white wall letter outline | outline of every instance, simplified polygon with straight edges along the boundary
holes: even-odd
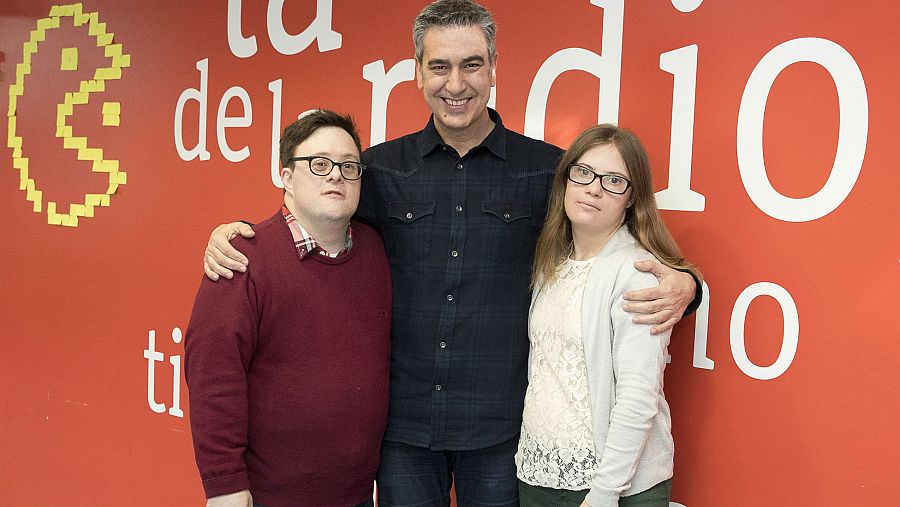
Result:
[[[286,55],[296,54],[304,50],[315,40],[320,53],[341,48],[342,38],[341,34],[331,29],[332,17],[332,0],[317,0],[317,13],[315,18],[309,26],[301,33],[294,35],[289,34],[285,31],[282,16],[284,0],[269,0],[267,12],[267,27],[270,40],[274,48],[280,53]]]
[[[279,148],[281,129],[280,131],[281,117],[282,87],[282,80],[278,79],[269,83],[267,88],[273,93],[272,122],[271,170],[271,175],[272,183],[278,188],[284,188],[280,175],[281,164],[280,163],[280,152]]]
[[[169,415],[183,418],[184,414],[180,406],[181,378],[181,355],[172,355],[169,360],[173,367],[173,381],[172,394],[173,398],[172,405],[168,410]],[[183,338],[182,331],[176,326],[171,333],[172,339],[175,344],[180,344]]]
[[[669,179],[667,188],[656,193],[657,206],[661,209],[688,211],[703,211],[705,207],[705,196],[691,189],[692,152],[694,128],[698,45],[694,44],[661,54],[658,67],[674,76],[672,103],[672,117],[670,139]]]
[[[853,57],[843,48],[834,42],[819,38],[798,38],[778,45],[762,58],[748,79],[740,105],[737,130],[737,155],[740,174],[749,197],[760,210],[776,219],[791,222],[804,222],[818,219],[835,210],[850,193],[860,173],[866,148],[868,124],[868,102],[864,79]],[[840,117],[838,142],[833,168],[824,186],[814,195],[800,199],[786,197],[773,188],[767,176],[763,156],[763,124],[766,102],[773,83],[782,70],[794,63],[804,61],[817,63],[826,69],[834,81],[838,93]]]
[[[693,357],[692,367],[710,370],[714,369],[714,361],[707,356],[708,333],[708,329],[710,298],[710,290],[705,280],[702,284],[702,298],[700,306],[696,309],[695,326]]]
[[[386,135],[386,119],[388,99],[392,90],[400,83],[413,80],[415,71],[414,59],[406,59],[396,63],[389,71],[385,72],[383,59],[362,66],[363,78],[372,83],[370,146],[384,142]]]
[[[687,13],[691,12],[696,9],[702,4],[703,0],[672,0],[673,6],[678,10],[683,13]]]
[[[228,144],[225,131],[226,128],[237,127],[249,127],[252,123],[252,107],[249,95],[244,89],[238,86],[233,86],[224,93],[218,107],[217,116],[217,141],[220,150],[225,159],[231,162],[239,162],[246,159],[250,154],[250,149],[247,145],[236,151],[232,150]],[[243,116],[229,117],[225,116],[228,103],[232,98],[239,98],[243,107]]]
[[[582,70],[600,78],[600,85],[598,119],[598,123],[614,123],[618,121],[624,12],[624,0],[591,0],[591,4],[604,8],[601,44],[603,55],[579,48],[565,48],[551,55],[542,65],[536,75],[529,93],[526,106],[524,134],[535,139],[543,139],[548,96],[552,85],[556,78],[564,72],[570,70]]]
[[[247,58],[253,56],[257,51],[256,39],[255,35],[246,38],[241,34],[242,6],[242,0],[228,0],[227,15],[227,38],[230,49],[233,55],[239,58]]]
[[[204,59],[196,63],[196,67],[200,72],[200,90],[192,88],[185,89],[181,94],[177,102],[174,117],[174,139],[179,157],[186,162],[198,157],[203,161],[210,160],[210,153],[206,150],[207,102],[208,78],[208,59]],[[186,149],[183,143],[182,125],[184,106],[188,100],[196,100],[199,104],[198,139],[197,145],[190,150]]]
[[[155,362],[161,362],[165,359],[162,353],[155,350],[155,330],[150,330],[148,337],[148,348],[144,350],[143,357],[148,360],[147,389],[147,398],[148,404],[152,411],[156,413],[163,413],[166,409],[165,405],[155,401]]]
[[[776,284],[768,282],[758,282],[745,289],[739,296],[733,309],[730,326],[730,339],[732,354],[737,365],[745,374],[755,379],[764,380],[771,380],[783,374],[790,366],[796,353],[799,335],[799,318],[797,308],[790,294],[783,288]],[[784,327],[781,350],[777,359],[771,366],[761,367],[752,363],[746,354],[744,333],[746,313],[750,305],[755,298],[764,295],[772,296],[781,306],[784,322]]]

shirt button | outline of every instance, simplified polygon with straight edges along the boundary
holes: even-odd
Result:
[[[455,209],[457,212],[461,212],[463,211],[463,207],[458,205],[455,208]]]
[[[457,257],[458,255],[458,251],[455,250],[451,252],[451,256],[453,257]]]
[[[439,347],[442,349],[445,349],[447,345],[446,342],[442,341],[439,343]]]
[[[412,219],[413,216],[412,213],[408,213],[405,215],[407,219]]]
[[[463,169],[463,164],[457,164],[456,168],[459,170]]]
[[[435,390],[440,391],[442,389],[442,385],[438,384],[439,385],[435,385]]]
[[[510,218],[510,214],[508,213],[504,213],[503,216],[505,219],[509,219]],[[407,217],[410,218],[412,217]]]
[[[448,301],[452,301],[453,300],[453,296],[452,294],[448,294],[446,297],[446,298]]]

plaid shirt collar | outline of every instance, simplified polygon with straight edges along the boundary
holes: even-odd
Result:
[[[488,112],[490,119],[494,122],[495,126],[483,141],[472,150],[482,147],[503,160],[507,160],[506,145],[506,130],[500,116],[495,110],[488,108]],[[447,146],[435,127],[433,114],[428,123],[419,136],[418,143],[419,154],[423,158],[432,152],[443,146]]]
[[[330,254],[319,246],[315,239],[311,237],[290,212],[286,206],[282,206],[281,210],[292,236],[299,258],[302,261],[310,252],[316,252],[321,255],[334,258],[344,255],[352,248],[352,227],[348,224],[344,248],[336,254]]]

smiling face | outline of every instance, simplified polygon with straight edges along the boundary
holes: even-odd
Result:
[[[282,168],[281,175],[285,190],[285,204],[301,224],[335,222],[348,223],[358,206],[360,191],[360,179],[350,181],[343,178],[338,167],[333,167],[331,172],[325,176],[318,176],[311,172],[307,161],[294,161],[287,167]],[[323,156],[337,162],[350,161],[358,162],[360,158],[359,152],[352,137],[344,129],[337,127],[321,127],[294,148],[293,156]]]
[[[495,83],[494,63],[489,60],[487,44],[482,31],[477,25],[459,27],[431,28],[426,31],[423,41],[424,50],[421,61],[416,62],[417,85],[423,91],[424,99],[433,113],[436,127],[442,135],[448,132],[458,133],[470,130],[479,133],[483,130],[489,130],[491,121],[488,115],[487,105],[492,87]]]
[[[583,185],[567,180],[564,203],[566,214],[571,223],[573,237],[605,238],[612,234],[624,221],[626,210],[632,204],[631,188],[621,195],[608,192],[602,188],[600,178],[596,178],[589,185]],[[576,162],[590,168],[598,174],[616,174],[630,180],[630,174],[617,148],[611,144],[605,144],[588,149]]]

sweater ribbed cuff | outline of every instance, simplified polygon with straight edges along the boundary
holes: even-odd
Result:
[[[206,479],[202,481],[204,490],[207,498],[229,494],[238,492],[249,488],[249,482],[246,470],[238,473],[227,476]]]

